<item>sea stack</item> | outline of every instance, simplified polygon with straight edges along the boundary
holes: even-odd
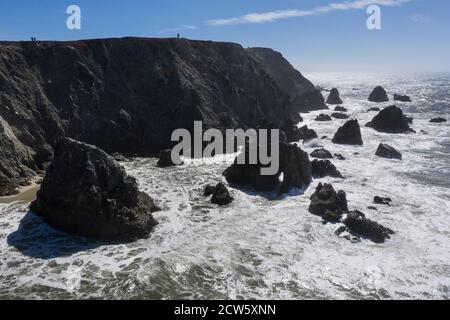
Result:
[[[332,142],[336,144],[353,145],[363,145],[363,142],[361,134],[360,126],[357,120],[350,120],[344,124],[341,128],[339,128],[334,137]]]
[[[73,140],[65,137],[56,145],[54,159],[46,174],[36,200],[31,205],[30,210],[43,217],[46,222],[56,228],[71,234],[99,240],[115,242],[128,242],[147,237],[157,223],[152,216],[152,213],[159,210],[150,196],[138,190],[136,180],[128,176],[123,168],[111,157],[97,147]]]
[[[341,100],[339,92],[337,88],[332,88],[334,89],[331,89],[330,93],[326,102],[328,104],[338,105],[343,103],[343,101]]]
[[[369,97],[369,101],[378,103],[390,101],[389,100],[388,96],[384,88],[380,86],[378,86],[372,91]]]
[[[393,105],[386,108],[379,112],[379,114],[373,118],[374,119],[365,126],[370,127],[380,132],[391,133],[406,133],[413,132],[409,125],[410,121],[403,113],[401,109]]]

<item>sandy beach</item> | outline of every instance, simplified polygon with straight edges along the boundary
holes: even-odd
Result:
[[[37,182],[39,179],[38,177],[34,182],[27,186],[22,187],[19,189],[19,193],[14,195],[0,197],[0,204],[7,204],[16,202],[25,203],[34,201],[36,198],[37,191],[39,190],[40,186],[41,185]]]

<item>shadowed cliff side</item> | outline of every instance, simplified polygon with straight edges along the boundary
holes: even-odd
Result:
[[[263,123],[269,123],[281,128],[292,111],[288,90],[269,72],[270,68],[254,55],[237,44],[179,39],[122,38],[64,42],[0,42],[0,195],[14,192],[15,187],[27,180],[35,172],[46,168],[53,155],[53,147],[60,138],[66,136],[95,145],[110,153],[119,152],[125,155],[156,156],[160,150],[171,147],[170,136],[174,129],[181,128],[192,129],[194,120],[202,120],[205,128],[243,128],[256,127]]]

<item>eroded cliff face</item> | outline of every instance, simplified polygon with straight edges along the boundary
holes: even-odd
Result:
[[[292,111],[299,112],[308,112],[314,110],[327,109],[324,98],[319,90],[284,58],[282,54],[269,48],[249,48],[248,51],[253,58],[260,63],[263,68],[276,82],[281,89],[289,94],[290,100],[290,107]]]
[[[160,150],[171,146],[170,137],[173,131],[178,128],[192,129],[194,120],[202,120],[205,128],[243,128],[256,127],[263,123],[270,123],[281,128],[293,110],[292,104],[293,88],[287,90],[280,78],[275,76],[269,67],[250,50],[245,50],[239,44],[188,40],[184,39],[158,39],[124,38],[66,42],[0,42],[0,195],[9,194],[36,171],[45,169],[53,154],[53,147],[61,137],[69,137],[95,145],[110,153],[119,152],[128,155],[150,156],[157,155]],[[306,91],[311,89],[309,81],[305,80]]]

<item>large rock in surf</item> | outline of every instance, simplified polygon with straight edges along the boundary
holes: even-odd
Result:
[[[434,118],[430,120],[430,123],[443,123],[447,122],[447,119],[440,117],[436,117],[438,118]]]
[[[157,223],[152,216],[152,212],[159,210],[149,195],[138,190],[137,184],[134,178],[128,176],[123,168],[111,157],[101,150],[93,146],[70,139],[64,138],[58,144],[55,150],[54,159],[46,174],[36,199],[31,206],[31,210],[44,218],[47,223],[54,227],[75,235],[101,240],[127,242],[147,237]]]
[[[372,241],[376,243],[384,243],[386,239],[390,239],[390,235],[394,234],[394,231],[366,218],[364,214],[358,211],[349,212],[344,222],[347,227],[352,233],[362,237],[365,237]]]
[[[312,156],[310,157],[321,159],[332,159],[334,158],[332,154],[327,150],[323,148],[319,149],[317,149],[313,151],[310,155]]]
[[[376,156],[389,159],[395,159],[402,160],[402,154],[399,152],[394,148],[386,144],[380,144],[376,152]]]
[[[370,127],[380,132],[391,133],[404,133],[413,132],[409,125],[409,121],[407,117],[403,113],[401,109],[393,105],[386,108],[379,112],[379,114],[373,118],[374,119],[365,126]]]
[[[336,119],[346,119],[350,118],[350,116],[344,113],[336,112],[334,114],[333,112],[331,116]]]
[[[249,164],[249,155],[250,153],[248,145],[245,149],[235,160],[234,164],[225,170],[223,174],[229,183],[241,187],[250,187],[258,191],[270,191],[279,188],[280,193],[286,193],[292,188],[302,188],[307,186],[312,180],[312,172],[311,164],[309,160],[308,154],[296,146],[280,142],[279,147],[280,158],[279,156],[279,169],[277,173],[273,175],[261,175],[261,169],[263,166],[258,160],[258,164]],[[280,184],[280,175],[283,174],[283,180]]]
[[[307,128],[309,127],[307,126],[306,125],[300,128],[299,127],[298,134],[300,139],[298,140],[305,140],[305,141],[313,139],[318,138],[318,136],[315,130]]]
[[[336,106],[334,110],[334,111],[339,112],[347,112],[348,110],[348,109],[342,106]]]
[[[346,122],[343,127],[339,128],[334,137],[332,142],[336,144],[353,145],[363,145],[363,141],[362,139],[361,132],[359,124],[357,120],[351,120]]]
[[[394,101],[407,102],[411,102],[411,98],[409,96],[405,95],[403,95],[395,94],[394,97]]]
[[[330,93],[326,102],[327,104],[331,104],[335,105],[338,104],[342,104],[343,102],[340,97],[339,94],[339,92],[337,88],[332,88],[334,89],[331,89]]]
[[[204,196],[211,196],[212,194],[211,202],[220,206],[224,206],[230,204],[234,199],[234,198],[230,196],[230,194],[228,190],[223,183],[219,183],[215,186],[209,185],[205,187],[204,192]]]
[[[377,86],[371,93],[368,100],[372,102],[376,102],[378,103],[390,101],[387,94],[383,87],[379,86]]]
[[[336,167],[332,164],[330,160],[322,160],[314,159],[312,162],[312,173],[313,177],[317,178],[321,178],[329,176],[329,177],[342,178],[343,178],[342,174],[338,171]]]
[[[332,121],[332,119],[329,115],[323,114],[318,115],[315,119],[315,121],[324,122],[328,121]]]
[[[309,210],[312,214],[317,215],[322,217],[331,216],[339,217],[348,211],[348,203],[346,197],[346,193],[341,190],[336,192],[332,185],[319,183],[314,194],[310,197],[311,201],[309,208]]]

